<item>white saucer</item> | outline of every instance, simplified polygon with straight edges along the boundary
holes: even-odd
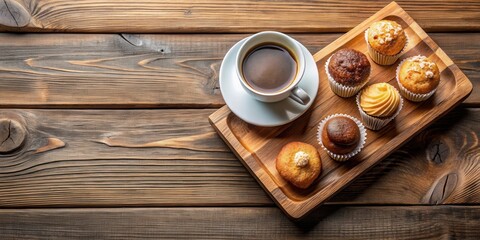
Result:
[[[289,98],[287,98],[279,102],[271,103],[262,102],[250,96],[243,88],[240,83],[236,74],[235,65],[236,54],[239,49],[241,44],[247,39],[245,38],[234,45],[226,54],[221,65],[219,79],[220,89],[223,97],[230,110],[240,118],[248,123],[259,126],[270,127],[282,125],[290,122],[296,119],[306,112],[313,102],[317,94],[319,83],[318,69],[312,55],[303,45],[299,43],[304,52],[306,64],[304,75],[298,86],[305,90],[310,97],[310,102],[306,105],[302,105]]]

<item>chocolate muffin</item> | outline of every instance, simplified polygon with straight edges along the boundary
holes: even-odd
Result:
[[[330,151],[335,154],[341,154],[339,155],[347,154],[355,150],[360,140],[360,131],[358,125],[351,119],[347,117],[342,116],[338,116],[330,119],[325,123],[322,133],[322,143],[326,149]]]
[[[328,71],[331,76],[336,82],[345,86],[353,87],[358,86],[367,81],[370,74],[371,67],[370,63],[367,58],[364,54],[358,51],[351,49],[341,49],[332,55],[329,62],[328,67]]]

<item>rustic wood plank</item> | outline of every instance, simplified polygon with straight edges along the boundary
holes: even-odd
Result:
[[[109,0],[105,1],[84,0],[80,1],[58,0],[15,0],[19,2],[25,2],[24,6],[31,15],[31,19],[25,28],[0,27],[0,31],[41,31],[100,32],[134,32],[138,33],[171,32],[254,32],[267,29],[271,29],[289,32],[345,32],[388,4],[391,0],[373,1],[367,1],[351,0],[339,2],[315,1],[284,1],[264,0],[260,1],[246,0],[223,1],[219,0],[181,1],[176,0],[160,1]],[[399,4],[428,31],[465,31],[480,30],[480,3],[476,1],[460,1],[448,0],[444,1],[426,0],[420,2],[404,0],[399,0]],[[11,19],[10,15],[0,16],[0,25],[2,18]]]
[[[218,88],[218,73],[222,57],[233,44],[247,35],[229,34],[187,35],[118,35],[38,34],[17,35],[13,34],[0,34],[0,103],[0,107],[35,107],[78,108],[87,107],[91,108],[180,107],[198,108],[211,107],[221,107],[224,103]],[[467,75],[476,87],[480,85],[480,62],[477,51],[480,47],[480,33],[439,33],[431,36]],[[315,53],[340,36],[340,34],[297,34],[293,36],[306,45],[310,52]],[[480,106],[480,88],[474,87],[472,94],[466,101],[470,106]]]
[[[98,110],[94,111],[50,110],[0,110],[0,119],[21,123],[28,133],[24,145],[13,152],[0,154],[0,206],[6,207],[23,206],[66,206],[167,205],[203,205],[271,204],[269,199],[210,127],[207,119],[212,110]],[[13,134],[8,131],[0,131],[2,141]]]
[[[471,95],[464,102],[465,105],[475,107],[480,107],[480,60],[477,53],[479,51],[469,47],[480,49],[480,33],[472,33],[464,35],[467,38],[462,38],[458,39],[447,33],[442,33],[440,34],[430,34],[431,37],[459,67],[467,75],[474,86]],[[477,55],[476,58],[472,55]],[[470,58],[469,55],[473,57]]]
[[[23,145],[12,152],[0,154],[0,207],[119,206],[270,206],[274,204],[209,125],[207,118],[214,110],[4,110],[0,110],[0,119],[14,120],[26,129],[27,135]],[[480,130],[480,109],[460,108],[450,113],[398,151],[362,176],[328,203],[355,204],[443,204],[480,203],[480,188],[478,184],[480,173],[480,149],[478,145],[478,134]],[[6,139],[4,133],[0,139]]]
[[[349,207],[329,206],[321,209],[304,221],[295,223],[290,221],[276,208],[138,208],[64,209],[0,209],[0,234],[5,239],[146,239],[320,239],[469,239],[478,239],[480,235],[480,206],[447,206],[427,207],[423,206],[393,207]]]

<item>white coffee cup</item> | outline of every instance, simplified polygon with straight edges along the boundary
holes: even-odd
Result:
[[[305,57],[301,47],[294,39],[283,33],[272,31],[263,31],[255,34],[251,36],[241,45],[236,58],[236,70],[238,78],[246,91],[248,93],[255,98],[264,102],[277,102],[289,97],[301,104],[305,105],[309,103],[310,98],[306,92],[298,86],[305,72]],[[242,65],[249,52],[254,48],[264,43],[267,44],[277,44],[288,49],[293,56],[297,64],[297,69],[295,77],[287,87],[275,92],[263,92],[251,87],[245,79],[242,72]]]

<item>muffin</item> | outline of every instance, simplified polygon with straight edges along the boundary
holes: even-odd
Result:
[[[374,22],[365,32],[365,38],[369,52],[369,54],[374,61],[378,64],[383,65],[392,65],[399,57],[407,45],[408,39],[405,33],[400,24],[394,21],[386,20],[380,20],[382,21]]]
[[[319,175],[321,170],[321,160],[318,152],[316,148],[309,144],[301,142],[292,142],[285,145],[281,150],[276,159],[276,169],[283,178],[297,187],[304,189],[309,187]]]
[[[417,102],[426,100],[434,94],[440,82],[440,72],[438,66],[431,60],[424,56],[420,55],[408,58],[402,61],[397,68],[396,77],[400,92],[407,99]]]
[[[318,129],[317,136],[319,142],[322,147],[332,159],[339,161],[346,161],[359,153],[362,149],[366,140],[366,130],[362,123],[357,119],[351,116],[344,114],[335,114],[329,116],[320,122]]]
[[[369,86],[362,90],[357,96],[357,106],[361,115],[362,120],[367,128],[374,130],[379,130],[395,118],[399,113],[403,105],[403,100],[398,91],[391,85],[387,83],[377,83]]]
[[[350,97],[356,94],[368,81],[371,70],[371,66],[366,56],[361,52],[351,49],[341,49],[333,54],[327,61],[325,65],[325,69],[329,80],[330,86],[333,92],[342,97]]]

